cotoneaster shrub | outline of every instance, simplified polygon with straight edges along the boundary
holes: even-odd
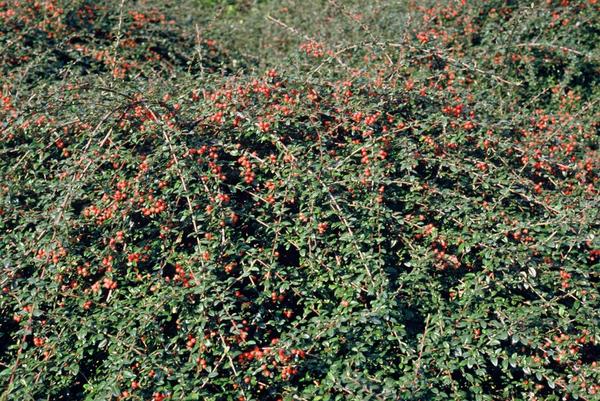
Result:
[[[4,1],[0,5],[2,111],[0,185],[0,400],[592,400],[598,397],[598,5],[594,2],[376,3],[363,9],[361,2],[246,3],[219,17],[218,12],[167,2]],[[229,49],[207,35],[225,35],[233,19],[252,22],[234,26],[245,35],[222,37]],[[383,9],[390,18],[395,11],[408,25],[378,25],[375,18]],[[218,13],[201,33],[193,23],[195,13]],[[260,34],[264,59],[244,56]],[[310,25],[301,16],[302,7],[327,17]]]

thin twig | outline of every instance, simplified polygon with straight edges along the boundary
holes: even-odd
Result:
[[[418,372],[420,368],[423,353],[424,349],[425,341],[428,331],[430,319],[431,315],[429,313],[426,318],[424,330],[422,336],[419,347],[419,352],[417,360],[415,364],[414,373],[413,385],[415,385],[417,381],[418,377]]]
[[[201,248],[200,235],[192,203],[189,194],[189,190],[181,169],[179,165],[179,161],[173,147],[171,138],[166,129],[162,129],[163,135],[169,148],[174,164],[176,172],[181,182],[187,204],[191,219],[197,246],[199,252]],[[159,121],[159,120],[155,113],[147,106],[150,113],[155,121]],[[193,276],[196,285],[201,285],[196,275]],[[204,271],[204,263],[202,258],[200,258],[201,263]]]
[[[570,48],[563,46],[550,44],[546,44],[534,42],[530,42],[532,43],[520,43],[515,45],[515,47],[541,47],[559,50],[561,50],[565,52],[568,52],[579,55],[586,56],[586,54],[580,51]]]
[[[344,216],[342,211],[334,196],[331,193],[331,192],[324,182],[317,176],[314,177],[319,181],[326,190],[331,200],[332,204],[334,208],[337,212],[338,217],[342,222],[345,226],[347,230],[353,241],[352,241],[356,249],[359,256],[365,267],[365,270],[371,281],[374,285],[374,280],[364,255],[360,249],[357,242],[353,231],[350,225]]]

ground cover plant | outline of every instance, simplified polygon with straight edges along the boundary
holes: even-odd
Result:
[[[600,231],[599,219],[600,5],[595,0],[567,1],[298,1],[174,1],[0,0],[0,400],[598,400]]]

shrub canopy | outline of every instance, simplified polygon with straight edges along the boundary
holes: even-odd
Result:
[[[281,2],[24,0],[0,2],[0,331],[0,400],[538,400],[595,399],[599,390],[599,131],[599,6],[596,1],[375,2],[333,1]]]

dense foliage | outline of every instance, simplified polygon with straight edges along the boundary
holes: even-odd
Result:
[[[0,6],[0,400],[597,400],[599,389],[600,142],[600,5],[595,1],[323,1],[176,1],[8,0]]]

